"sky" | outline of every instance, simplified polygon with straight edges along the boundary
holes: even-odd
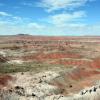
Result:
[[[22,34],[39,35],[58,36],[75,36],[94,35],[100,35],[100,0],[0,0],[0,35],[7,35]]]

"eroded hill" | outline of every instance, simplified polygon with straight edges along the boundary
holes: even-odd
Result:
[[[1,99],[4,100],[8,100],[7,98],[9,98],[9,100],[72,100],[98,100],[100,99],[99,95],[99,91],[100,69],[100,37],[48,37],[24,35],[19,35],[15,36],[0,36],[0,79]],[[84,95],[79,94],[81,93],[80,91],[86,88],[91,88],[85,93],[82,92]],[[97,91],[93,91],[94,87],[98,87]],[[15,96],[15,99],[12,99],[13,96]],[[91,99],[91,95],[92,96],[94,97]],[[91,90],[92,92],[87,92]]]

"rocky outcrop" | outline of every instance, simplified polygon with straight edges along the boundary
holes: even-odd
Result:
[[[59,87],[52,84],[51,85],[51,81],[57,79],[58,77],[58,80],[62,72],[56,72],[46,71],[48,72],[44,72],[36,74],[35,74],[31,72],[21,73],[17,73],[12,76],[17,78],[16,79],[15,83],[14,81],[11,87],[7,88],[7,87],[0,90],[0,100],[99,100],[100,96],[100,85],[96,85],[92,87],[88,88],[84,88],[86,89],[80,91],[79,94],[77,91],[76,94],[70,93],[66,95],[68,96],[63,95],[64,89],[60,88]]]

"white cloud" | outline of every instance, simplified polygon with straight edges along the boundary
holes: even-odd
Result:
[[[18,21],[21,21],[23,19],[21,17],[17,16],[13,16],[12,18]]]
[[[88,25],[84,23],[84,20],[86,16],[87,16],[85,11],[77,11],[73,12],[71,11],[70,13],[66,12],[61,13],[57,14],[49,15],[48,17],[44,18],[44,22],[42,22],[42,24],[38,22],[32,22],[31,20],[23,18],[19,16],[15,16],[7,13],[5,12],[0,12],[0,16],[7,16],[5,17],[9,18],[9,22],[8,20],[2,21],[0,21],[0,34],[16,34],[21,33],[37,35],[84,35],[89,34],[87,35],[96,34],[100,34],[100,24],[98,25]],[[51,5],[48,9],[48,7],[46,7],[46,10],[50,10],[53,11],[58,10],[62,8],[64,8],[65,9],[67,5],[67,8],[70,8],[80,4],[81,5],[82,5],[88,1],[90,0],[63,0],[62,1],[62,4],[61,1],[61,0],[44,0],[42,1],[54,2],[58,2],[57,4],[55,3],[54,4],[51,8]],[[59,6],[60,4],[61,3],[61,7]],[[55,7],[54,9],[54,5],[56,5]],[[63,4],[64,2],[65,1],[65,4]],[[64,5],[66,6],[63,6]]]
[[[5,21],[0,21],[0,35],[9,34],[15,34],[24,33],[28,34],[41,35],[43,34],[45,26],[42,25],[37,23],[29,23],[25,24],[27,23],[23,24],[18,24],[20,25],[16,24],[18,25],[14,24],[12,23],[14,22],[10,23]]]
[[[19,25],[24,23],[28,23],[31,19],[26,17],[14,16],[16,15],[9,14],[5,12],[0,12],[0,22],[5,23],[3,24],[8,23],[9,23],[13,25],[17,25],[18,24]]]
[[[34,4],[29,2],[22,2],[21,5],[32,7],[33,7]]]
[[[28,25],[28,29],[29,28],[41,29],[45,27],[44,26],[40,24],[33,22],[34,23],[29,23]]]
[[[62,26],[63,25],[68,24],[74,22],[78,21],[76,22],[83,20],[83,19],[86,15],[84,11],[75,11],[77,12],[69,13],[63,13],[54,15],[49,17],[48,21],[53,24]]]
[[[61,35],[59,36],[63,35],[61,36],[73,35],[77,36],[76,35],[78,36],[83,35],[81,36],[86,35],[100,35],[100,24],[96,25],[98,24],[93,25],[79,24],[81,23],[77,24],[66,24],[66,26],[63,26],[59,27],[61,26],[56,26],[46,27],[46,29],[45,30],[41,30],[41,33],[44,33],[46,35],[54,35],[56,36],[59,35],[57,36]]]
[[[10,16],[12,15],[5,12],[0,12],[0,16]]]
[[[16,16],[12,15],[13,16],[7,16],[11,18],[11,20],[10,21],[4,20],[6,21],[0,21],[0,34],[16,34],[21,33],[37,35],[84,35],[88,34],[89,35],[93,34],[97,33],[95,34],[100,34],[100,24],[98,25],[87,25],[84,23],[80,21],[83,20],[86,15],[87,14],[83,11],[74,11],[76,12],[67,13],[63,13],[52,15],[48,16],[50,17],[45,18],[45,21],[47,18],[47,23],[46,21],[42,24],[38,22],[33,22],[28,20],[30,19],[21,18],[20,16]],[[29,21],[26,21],[27,20]]]
[[[100,35],[100,24],[88,25],[80,23],[73,23],[67,24],[64,26],[51,25],[49,26],[44,24],[36,23],[37,22],[30,23],[19,25],[15,25],[11,23],[5,22],[0,22],[0,35],[3,34],[14,34],[23,33],[27,34],[40,35],[56,35],[54,36],[61,35]]]
[[[44,8],[45,10],[49,12],[58,10],[63,9],[71,9],[76,8],[82,6],[88,2],[89,1],[95,1],[93,0],[41,0],[41,2],[36,4],[38,5],[36,6]]]

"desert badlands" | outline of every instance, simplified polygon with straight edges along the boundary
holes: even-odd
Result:
[[[0,100],[100,100],[100,37],[93,36],[89,37],[82,36],[78,37],[59,37],[35,36],[19,34],[20,35],[4,36],[0,36]]]

